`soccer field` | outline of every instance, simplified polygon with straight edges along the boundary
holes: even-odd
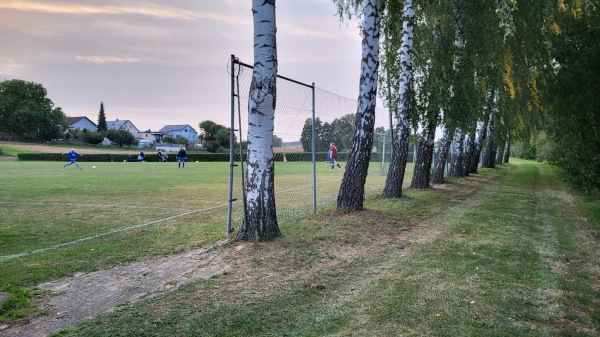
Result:
[[[205,245],[225,236],[226,228],[229,172],[228,163],[186,163],[185,169],[179,169],[175,163],[82,163],[83,171],[73,166],[64,168],[62,162],[27,162],[9,161],[0,163],[0,270],[0,286],[9,284],[29,286],[41,280],[70,274],[76,271],[97,269],[150,256],[170,254]],[[276,163],[275,182],[278,218],[282,224],[299,216],[308,216],[313,212],[311,163],[298,162]],[[317,209],[334,206],[343,173],[341,169],[332,170],[323,162],[317,165]],[[386,178],[379,165],[373,163],[366,186],[366,195],[381,193]],[[239,229],[242,215],[241,180],[236,173],[234,193],[233,227]]]

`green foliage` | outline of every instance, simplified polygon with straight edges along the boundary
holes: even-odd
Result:
[[[577,8],[577,4],[567,3],[565,10],[558,10],[555,17],[556,23],[555,36],[552,47],[552,55],[556,62],[555,67],[556,76],[549,81],[549,92],[550,100],[547,131],[549,136],[554,142],[557,149],[549,161],[563,168],[571,180],[587,190],[600,190],[600,126],[600,105],[598,99],[600,92],[600,39],[600,11],[584,7]]]
[[[104,139],[104,134],[99,132],[84,132],[83,135],[83,141],[86,143],[94,145],[101,144]]]
[[[123,129],[111,129],[106,132],[106,138],[117,144],[120,148],[125,145],[130,147],[138,144],[138,142],[133,134],[127,130]]]
[[[101,102],[100,107],[99,115],[98,116],[98,120],[97,131],[99,132],[103,132],[108,131],[108,130],[105,113],[104,110],[103,102]]]
[[[34,293],[32,290],[24,287],[17,287],[9,285],[4,285],[0,287],[0,292],[4,292],[12,294],[12,297],[5,301],[0,308],[0,323],[9,322],[24,317],[28,313],[36,306],[29,301]]]
[[[331,124],[322,122],[319,117],[316,118],[315,123],[315,143],[316,151],[319,152],[327,151],[331,142],[335,143],[339,151],[343,151],[349,149],[353,141],[355,124],[355,114],[348,114],[346,115],[334,120]],[[304,124],[300,139],[304,151],[310,152],[312,147],[312,119],[308,118]]]
[[[59,138],[68,127],[66,117],[60,107],[54,107],[54,103],[50,99],[46,97],[47,93],[45,88],[40,84],[18,80],[7,80],[0,83],[0,133],[4,132],[22,137],[28,140],[42,140],[46,141]]]
[[[275,135],[273,135],[273,147],[281,147],[283,144],[283,140],[279,137]]]

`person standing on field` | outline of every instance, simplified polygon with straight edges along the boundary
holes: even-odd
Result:
[[[181,145],[177,157],[178,163],[178,167],[180,168],[184,168],[185,166],[185,160],[187,156],[186,151],[183,147],[183,145]]]
[[[339,163],[336,163],[336,160],[338,155],[338,151],[334,143],[330,143],[329,149],[328,152],[328,158],[331,165],[331,169],[333,170],[335,165],[337,165],[338,168],[342,168],[341,167]]]
[[[68,155],[70,159],[70,162],[66,164],[65,164],[63,168],[65,168],[70,165],[75,164],[81,171],[82,169],[78,164],[76,160],[77,157],[82,155],[77,153],[73,148],[70,152],[63,153],[62,155]]]

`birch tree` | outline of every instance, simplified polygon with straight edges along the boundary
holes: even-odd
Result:
[[[385,184],[383,195],[387,197],[392,197],[396,198],[401,197],[404,177],[408,155],[408,141],[410,134],[410,105],[413,93],[412,88],[413,74],[412,69],[413,63],[412,58],[414,39],[414,31],[415,13],[412,0],[406,0],[403,12],[403,25],[401,46],[398,52],[400,61],[400,76],[398,103],[398,110],[396,116],[396,127],[393,145],[393,154]]]
[[[272,145],[274,124],[274,115],[276,103],[277,56],[276,39],[276,21],[275,0],[252,0],[252,7],[254,30],[254,66],[249,94],[248,111],[248,149],[245,217],[243,225],[237,236],[238,240],[253,241],[272,238],[281,235],[277,222],[274,186],[274,162]]]
[[[360,79],[358,104],[353,142],[349,152],[347,164],[340,188],[337,200],[337,210],[350,212],[362,210],[364,199],[364,187],[366,180],[373,142],[375,118],[375,114],[378,80],[379,56],[380,18],[382,7],[382,0],[366,0],[363,7],[361,75]]]

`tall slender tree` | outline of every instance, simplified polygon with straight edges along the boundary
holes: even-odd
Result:
[[[413,62],[412,57],[414,45],[414,35],[415,13],[411,0],[406,0],[404,5],[403,14],[403,23],[401,45],[399,52],[400,68],[399,78],[400,78],[397,110],[396,117],[396,127],[393,145],[393,153],[384,188],[383,195],[387,197],[401,197],[404,178],[408,155],[408,142],[410,134],[410,116],[411,102],[413,99],[413,91],[412,87],[413,77]]]
[[[254,30],[254,65],[248,103],[249,116],[248,121],[248,156],[246,194],[246,205],[244,223],[237,236],[238,240],[255,241],[272,238],[281,235],[277,222],[274,183],[273,135],[276,100],[276,85],[278,64],[277,59],[276,34],[276,17],[275,0],[252,0],[252,7]]]
[[[364,190],[373,143],[375,118],[375,112],[378,82],[380,26],[382,6],[382,0],[365,0],[363,9],[361,78],[360,76],[358,105],[355,124],[355,131],[352,145],[349,152],[348,159],[337,200],[337,211],[351,212],[362,210],[364,198]]]
[[[98,116],[98,120],[97,131],[100,132],[104,132],[108,130],[106,118],[104,108],[103,102],[101,102],[100,107],[99,115]]]

